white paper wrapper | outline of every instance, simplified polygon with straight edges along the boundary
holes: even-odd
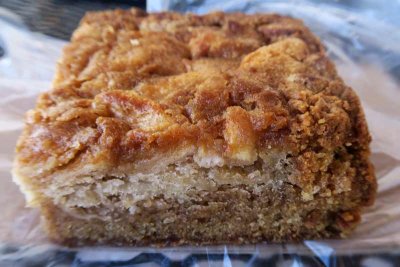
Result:
[[[335,255],[365,253],[380,251],[387,253],[399,252],[400,244],[400,206],[398,202],[400,194],[400,90],[399,82],[400,48],[400,32],[395,28],[341,9],[322,9],[313,5],[304,5],[300,8],[294,9],[295,3],[260,5],[241,4],[234,1],[228,1],[218,9],[254,11],[276,11],[302,18],[323,41],[345,82],[357,92],[361,99],[373,139],[372,146],[372,160],[375,165],[379,186],[376,204],[365,212],[362,222],[350,239],[334,241],[306,241],[301,244],[279,245],[263,245],[240,247],[234,247],[170,248],[159,250],[148,248],[122,249],[110,248],[89,248],[71,251],[52,245],[46,238],[40,226],[39,211],[26,208],[23,196],[12,180],[10,172],[13,158],[15,144],[23,126],[24,114],[27,110],[34,107],[35,99],[40,92],[50,89],[52,76],[64,42],[59,40],[26,31],[9,15],[0,10],[0,44],[5,50],[5,54],[0,60],[0,215],[0,264],[17,262],[24,263],[23,259],[41,259],[43,263],[75,263],[77,267],[86,262],[93,263],[113,260],[124,261],[134,259],[140,263],[155,255],[163,255],[158,258],[161,262],[170,264],[184,260],[188,263],[219,262],[226,266],[230,266],[235,263],[235,255],[251,255],[240,262],[244,264],[252,263],[263,257],[283,266],[299,263],[307,266],[305,259],[293,257],[286,258],[282,256],[295,252],[301,255],[314,255],[322,266],[331,266]],[[212,4],[197,6],[181,2],[179,7],[201,12],[216,9]],[[148,7],[153,10],[175,8],[176,1],[164,1],[162,6],[156,1]],[[379,266],[385,258],[371,258],[360,260],[365,266]],[[192,255],[207,255],[206,259],[196,256]]]

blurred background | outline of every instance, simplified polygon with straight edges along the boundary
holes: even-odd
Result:
[[[77,26],[83,15],[88,11],[121,8],[126,9],[135,6],[146,10],[146,0],[0,0],[0,7],[5,8],[19,16],[23,21],[23,22],[31,31],[40,32],[50,36],[68,40],[72,32]],[[0,11],[0,18],[1,16],[1,9]]]
[[[18,15],[22,19],[24,24],[32,31],[40,32],[51,36],[67,40],[75,28],[86,11],[119,8],[125,9],[133,6],[145,9],[155,9],[159,10],[160,8],[187,11],[189,6],[198,7],[202,5],[205,6],[212,4],[218,8],[219,4],[224,5],[230,2],[234,2],[235,6],[239,2],[250,6],[252,2],[259,2],[257,1],[207,0],[147,0],[147,4],[145,0],[0,0],[0,6],[9,10]],[[303,3],[312,3],[321,7],[333,5],[339,8],[343,8],[390,24],[400,26],[400,0],[312,0],[308,1],[300,0],[279,1],[281,2],[299,4],[299,6]],[[266,2],[280,2],[278,1],[263,1]]]

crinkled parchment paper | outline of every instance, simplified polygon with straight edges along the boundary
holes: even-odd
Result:
[[[367,209],[360,225],[350,239],[337,241],[307,241],[292,248],[301,251],[300,246],[306,247],[313,253],[345,253],[349,251],[400,247],[400,86],[399,68],[400,62],[400,33],[389,26],[374,22],[367,23],[364,19],[339,10],[324,11],[322,17],[320,8],[305,5],[300,9],[290,9],[290,5],[278,4],[262,8],[249,6],[241,7],[224,6],[224,10],[273,11],[293,15],[304,19],[316,34],[320,36],[327,48],[330,56],[335,62],[339,72],[347,84],[353,87],[361,99],[372,136],[372,157],[379,183],[379,191],[375,205]],[[15,144],[23,126],[24,114],[27,110],[34,107],[35,100],[40,92],[50,89],[52,76],[64,42],[27,31],[14,19],[0,11],[0,17],[8,19],[0,21],[0,44],[5,50],[4,56],[0,58],[0,215],[0,244],[32,244],[45,250],[51,245],[41,230],[38,210],[26,208],[23,196],[12,181],[10,171],[12,164]],[[113,249],[114,253],[104,254],[104,249],[84,249],[79,252],[81,258],[127,257],[139,252],[140,249],[126,251]],[[209,250],[222,251],[227,247],[209,248],[187,248],[165,249],[164,253],[180,253]],[[274,245],[260,245],[236,248],[243,251],[258,252],[263,250],[274,251]],[[199,11],[203,12],[216,8],[212,6]],[[287,245],[285,251],[290,251],[291,245]]]

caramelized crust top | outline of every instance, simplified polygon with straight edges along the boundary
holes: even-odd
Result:
[[[359,167],[373,181],[368,161],[370,139],[358,98],[339,78],[322,45],[299,20],[273,14],[246,15],[239,13],[213,13],[202,16],[191,14],[168,13],[148,14],[137,9],[87,13],[65,48],[54,79],[53,89],[39,97],[36,108],[28,112],[25,130],[17,146],[17,164],[30,167],[23,174],[32,178],[45,176],[70,165],[81,163],[105,166],[111,169],[124,164],[148,160],[156,155],[169,155],[185,149],[203,167],[252,165],[268,148],[286,151],[296,158],[299,169],[310,170],[316,167],[313,178],[319,169],[333,152],[338,156],[353,155],[359,159],[351,168]],[[296,181],[300,185],[310,181]]]

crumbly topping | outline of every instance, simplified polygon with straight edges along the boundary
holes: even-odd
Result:
[[[321,44],[299,20],[273,14],[258,14],[254,15],[215,13],[204,15],[169,13],[149,14],[133,9],[90,13],[84,17],[71,39],[58,66],[52,90],[39,96],[36,108],[28,113],[26,127],[17,147],[17,161],[21,165],[33,167],[27,175],[33,177],[53,172],[79,160],[88,163],[107,163],[111,167],[148,158],[183,145],[197,147],[194,159],[205,167],[222,166],[244,166],[253,164],[264,150],[273,149],[289,152],[304,175],[295,178],[294,184],[313,191],[313,182],[337,172],[333,167],[338,158],[353,155],[358,159],[342,170],[344,175],[355,177],[358,168],[370,170],[368,160],[370,139],[357,96],[337,75]],[[349,181],[343,181],[344,191]]]

